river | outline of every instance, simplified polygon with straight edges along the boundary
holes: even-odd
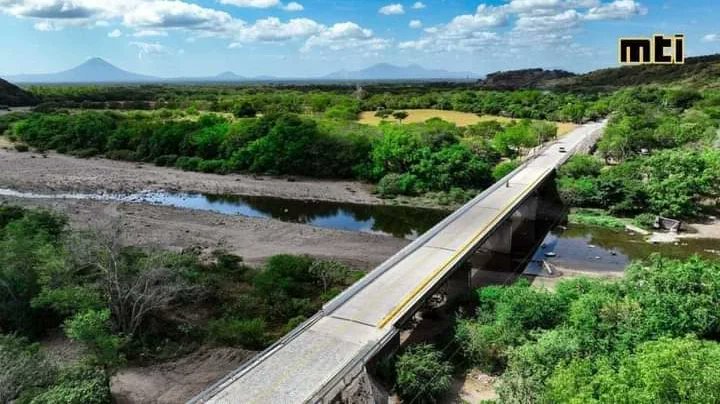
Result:
[[[31,198],[57,198],[107,200],[131,203],[144,203],[217,212],[223,214],[270,218],[287,222],[302,223],[318,227],[389,235],[412,240],[429,229],[446,216],[450,212],[402,206],[382,205],[364,205],[344,203],[284,199],[272,197],[211,195],[195,193],[145,192],[124,194],[98,193],[41,194],[20,192],[9,189],[0,189],[0,195]],[[624,230],[616,230],[593,226],[571,224],[554,228],[547,233],[539,247],[531,256],[526,273],[541,273],[539,261],[546,260],[559,266],[597,272],[621,272],[631,261],[644,258],[653,253],[657,253],[676,258],[683,258],[695,254],[710,258],[720,258],[720,240],[708,239],[684,239],[674,244],[652,244],[645,241],[643,237]]]

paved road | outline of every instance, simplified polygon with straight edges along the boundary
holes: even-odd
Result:
[[[428,232],[326,306],[323,313],[309,322],[303,330],[277,344],[258,358],[250,365],[206,393],[201,400],[213,403],[300,403],[306,401],[347,365],[377,346],[382,339],[396,332],[394,324],[411,310],[458,263],[465,259],[478,244],[487,239],[494,229],[557,167],[579,147],[594,138],[605,123],[594,123],[582,126],[541,151],[504,181],[490,188]]]

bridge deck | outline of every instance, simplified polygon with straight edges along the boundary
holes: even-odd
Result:
[[[380,273],[366,276],[371,280],[356,292],[338,297],[341,301],[292,338],[279,344],[251,364],[196,399],[214,403],[298,403],[306,401],[347,365],[361,356],[390,333],[396,332],[393,325],[418,303],[431,288],[494,230],[544,179],[585,141],[603,127],[602,122],[582,126],[546,148],[509,178],[509,184],[498,184],[486,194],[471,201],[456,215],[432,230],[395,263],[387,268],[379,267]],[[561,153],[559,147],[564,147],[568,153]]]

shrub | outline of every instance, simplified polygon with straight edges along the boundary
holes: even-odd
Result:
[[[203,160],[198,163],[197,167],[197,171],[208,173],[212,173],[225,174],[227,170],[226,168],[226,164],[224,160]]]
[[[492,172],[492,176],[495,181],[498,181],[510,173],[517,168],[521,164],[519,160],[511,160],[502,162],[495,166]]]
[[[104,404],[112,402],[108,375],[103,370],[90,367],[80,366],[63,371],[60,375],[56,384],[46,391],[34,397],[29,404],[43,404],[47,403],[60,404]]]
[[[256,350],[264,348],[267,342],[267,338],[265,334],[266,326],[264,320],[257,318],[251,320],[226,317],[221,319],[209,321],[208,330],[209,337],[213,342],[222,344],[243,346],[243,348]]]
[[[55,368],[46,359],[44,355],[40,352],[38,344],[30,344],[23,338],[11,336],[0,335],[0,402],[5,403],[11,402],[21,393],[28,390],[43,387],[52,383],[55,377]]]
[[[14,145],[15,150],[19,152],[28,152],[29,150],[29,146],[26,144],[20,143],[18,143]]]
[[[654,227],[655,223],[656,215],[649,213],[643,213],[638,215],[633,219],[633,223],[638,226],[643,228],[650,229]]]
[[[75,150],[71,153],[75,156],[79,158],[87,158],[95,156],[101,153],[99,151],[97,148],[91,148],[93,147],[89,148],[86,148]]]
[[[81,342],[87,346],[94,356],[93,360],[99,364],[109,366],[113,366],[123,361],[119,352],[124,340],[117,335],[113,335],[110,330],[110,311],[106,309],[102,310],[91,310],[93,309],[77,314],[73,317],[65,321],[65,331],[68,337],[74,340]]]
[[[202,158],[196,157],[191,157],[183,156],[178,158],[174,166],[185,171],[198,171],[198,168],[201,162],[203,161]]]
[[[401,396],[409,402],[435,402],[443,394],[449,390],[452,380],[452,365],[442,358],[442,353],[433,346],[428,344],[421,344],[410,347],[398,357],[395,368],[397,376],[397,389]]]
[[[417,194],[418,181],[416,176],[409,174],[399,174],[391,173],[384,176],[379,182],[377,186],[377,192],[384,197],[393,197],[399,195],[413,195]]]
[[[168,155],[162,155],[158,157],[154,160],[154,164],[158,166],[165,166],[169,167],[174,166],[179,157],[179,156],[175,154],[172,154]]]
[[[568,160],[559,170],[559,175],[574,178],[576,179],[584,177],[595,177],[599,175],[603,165],[602,161],[590,155],[575,155]]]

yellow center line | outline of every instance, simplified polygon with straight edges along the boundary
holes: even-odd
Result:
[[[508,203],[505,208],[501,211],[485,226],[466,242],[462,245],[460,249],[449,258],[439,267],[423,279],[419,285],[417,286],[402,299],[400,303],[393,308],[377,325],[378,328],[383,328],[402,311],[405,309],[408,304],[416,298],[418,294],[428,286],[438,275],[450,267],[456,260],[459,256],[463,255],[474,245],[507,214],[508,211],[514,208],[517,201],[529,194],[529,191],[533,190],[538,183],[545,179],[547,173],[553,170],[552,168],[543,172],[541,176],[534,181],[529,185],[519,194]]]

